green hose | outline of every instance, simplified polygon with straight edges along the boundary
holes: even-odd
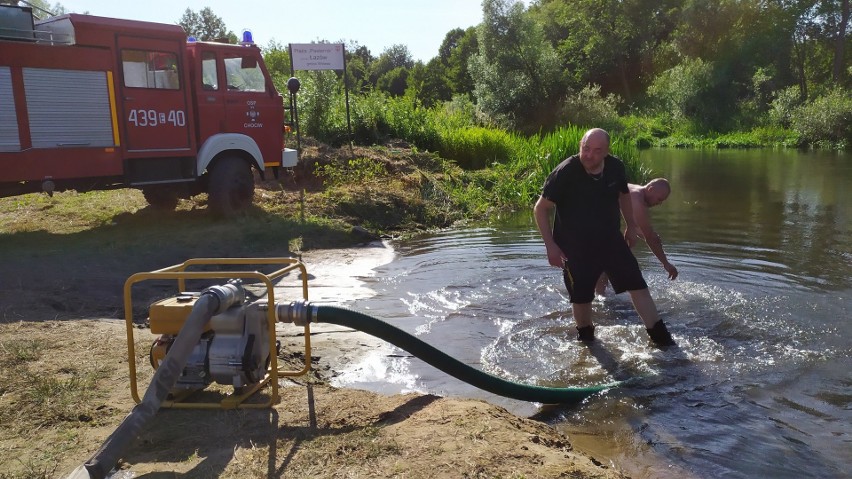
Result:
[[[410,334],[384,321],[346,308],[322,305],[312,305],[314,321],[329,323],[356,329],[384,340],[408,352],[434,367],[460,380],[483,390],[505,397],[525,401],[549,404],[572,403],[579,402],[593,394],[616,386],[620,383],[574,388],[552,388],[516,383],[492,375],[472,367],[452,357]]]

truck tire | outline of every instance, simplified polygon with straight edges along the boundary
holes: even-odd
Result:
[[[223,157],[215,163],[210,172],[208,195],[208,204],[211,211],[217,216],[226,217],[232,216],[238,212],[247,208],[252,204],[254,192],[254,179],[250,164],[246,161],[237,157]]]
[[[149,204],[154,208],[158,210],[173,210],[176,208],[178,201],[178,195],[173,186],[151,186],[142,188],[142,193]]]

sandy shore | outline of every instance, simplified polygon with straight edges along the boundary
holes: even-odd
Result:
[[[375,268],[393,261],[395,252],[387,242],[376,241],[360,247],[340,249],[308,251],[300,257],[308,272],[308,300],[315,303],[349,307],[359,300],[372,296],[375,292],[368,286],[369,279],[375,275]],[[329,371],[330,377],[324,378],[329,380],[360,360],[364,355],[378,351],[392,352],[392,346],[381,340],[363,332],[331,324],[315,323],[310,325],[312,354],[319,362],[321,370]],[[291,348],[303,349],[304,342],[301,338],[303,328],[287,325],[278,325],[282,337],[288,337]],[[300,282],[295,281],[287,283],[283,294],[288,298],[301,298]]]
[[[356,478],[367,477],[390,478],[527,477],[626,478],[619,469],[574,449],[569,437],[545,423],[518,416],[482,400],[440,397],[428,394],[383,394],[351,388],[335,388],[331,379],[368,354],[392,347],[373,336],[332,325],[314,325],[311,330],[311,371],[308,375],[280,379],[280,401],[270,409],[161,409],[124,452],[115,477],[128,478]],[[64,477],[91,457],[135,405],[129,395],[125,322],[114,318],[97,319],[12,321],[0,324],[0,377],[8,387],[0,397],[0,475],[12,477]],[[302,258],[309,273],[309,300],[345,306],[372,294],[369,284],[374,268],[393,260],[393,249],[378,242],[364,247],[306,253]],[[72,398],[57,397],[40,407],[29,399],[35,384],[73,381],[74,376],[98,378]],[[283,349],[279,366],[300,368],[305,358],[298,353],[304,345],[304,328],[281,324],[277,333]],[[146,328],[136,328],[134,334],[140,387],[145,388],[153,372],[147,365],[147,348],[156,337]],[[13,354],[22,337],[32,346],[46,348],[24,358]],[[281,293],[290,298],[301,298],[301,287],[281,285]]]

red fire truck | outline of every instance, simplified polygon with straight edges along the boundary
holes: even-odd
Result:
[[[128,187],[141,189],[152,206],[174,208],[178,198],[207,191],[209,209],[224,216],[251,205],[254,187],[254,172],[296,166],[297,152],[284,147],[285,114],[283,98],[274,87],[259,48],[249,41],[237,45],[189,40],[181,26],[74,14],[67,14],[34,23],[31,8],[0,6],[0,197],[33,192],[75,189],[79,191]]]

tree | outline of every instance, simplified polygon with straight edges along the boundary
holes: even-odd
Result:
[[[67,13],[66,8],[61,3],[57,2],[52,5],[48,2],[44,0],[30,0],[25,2],[21,2],[16,0],[0,0],[0,4],[27,6],[32,8],[33,16],[37,19],[45,19],[49,17],[62,15]]]
[[[835,48],[833,72],[833,77],[836,84],[841,84],[844,76],[844,66],[846,65],[845,56],[845,48],[847,40],[847,34],[850,21],[850,0],[842,0],[837,23],[835,38]]]
[[[199,40],[204,41],[223,41],[234,44],[238,43],[238,38],[232,31],[228,30],[222,18],[214,14],[210,7],[205,7],[197,13],[188,8],[186,10],[178,23],[186,31],[187,35],[193,36]]]
[[[578,90],[590,84],[601,85],[603,93],[616,93],[629,102],[650,83],[653,73],[653,54],[674,28],[673,19],[682,0],[542,0],[530,10],[536,21],[542,24],[548,38],[557,50],[571,89]]]
[[[372,62],[371,69],[371,75],[374,85],[378,78],[391,71],[397,68],[411,69],[414,65],[414,61],[407,46],[400,44],[394,44],[384,50],[375,61]]]
[[[793,38],[793,67],[797,78],[802,99],[818,96],[830,89],[830,84],[841,86],[847,85],[851,77],[846,56],[846,52],[849,42],[848,30],[850,21],[849,0],[790,0],[787,9],[795,19]],[[818,87],[816,94],[812,95],[813,87]]]
[[[809,83],[811,67],[815,54],[815,40],[818,36],[819,27],[815,17],[815,11],[810,3],[806,5],[798,5],[796,12],[796,19],[795,28],[793,34],[793,60],[795,72],[798,80],[800,100],[805,100],[809,95]]]
[[[278,91],[283,93],[288,92],[286,85],[291,75],[291,64],[289,52],[287,46],[273,40],[268,45],[263,48],[263,54],[264,62],[275,86]]]
[[[365,92],[375,85],[370,83],[370,69],[371,65],[374,60],[368,48],[360,45],[355,41],[346,46],[346,80],[348,83],[350,91],[355,92]]]
[[[846,73],[843,68],[847,67],[845,57],[847,37],[850,21],[850,0],[822,0],[814,2],[813,15],[819,28],[816,30],[819,34],[821,41],[826,49],[832,51],[831,75],[832,81],[837,85],[842,85]]]
[[[376,85],[379,90],[384,91],[393,96],[403,96],[408,86],[408,82],[410,70],[404,67],[397,67],[379,77]]]
[[[712,122],[708,127],[716,129],[748,125],[756,120],[756,115],[767,111],[772,96],[764,93],[781,90],[796,81],[790,68],[793,51],[792,39],[795,28],[795,19],[781,2],[770,2],[762,0],[725,0],[714,2],[692,0],[686,2],[678,20],[678,26],[671,36],[671,44],[679,59],[699,59],[713,65],[714,87],[705,97],[709,103],[700,111],[707,112],[715,111],[717,115],[708,115]]]
[[[400,44],[396,44],[389,47],[372,63],[370,76],[371,82],[378,88],[388,92],[394,95],[402,95],[394,92],[404,92],[407,87],[408,71],[414,67],[414,62],[407,46]]]
[[[468,66],[475,85],[474,94],[481,110],[495,120],[509,127],[537,131],[542,124],[550,125],[557,109],[559,68],[555,52],[544,36],[542,28],[526,15],[523,3],[506,0],[483,0],[483,21],[477,28],[479,52],[471,57]]]
[[[434,57],[425,66],[421,62],[417,62],[411,71],[408,80],[408,87],[413,90],[413,94],[420,102],[424,107],[430,107],[440,102],[449,101],[452,97],[453,93],[448,81],[446,73],[446,68],[439,57]]]
[[[447,33],[439,49],[438,59],[444,67],[444,75],[449,88],[453,94],[469,94],[473,92],[474,84],[469,72],[468,65],[470,57],[478,52],[478,43],[476,27],[470,27],[465,30],[457,28]]]

